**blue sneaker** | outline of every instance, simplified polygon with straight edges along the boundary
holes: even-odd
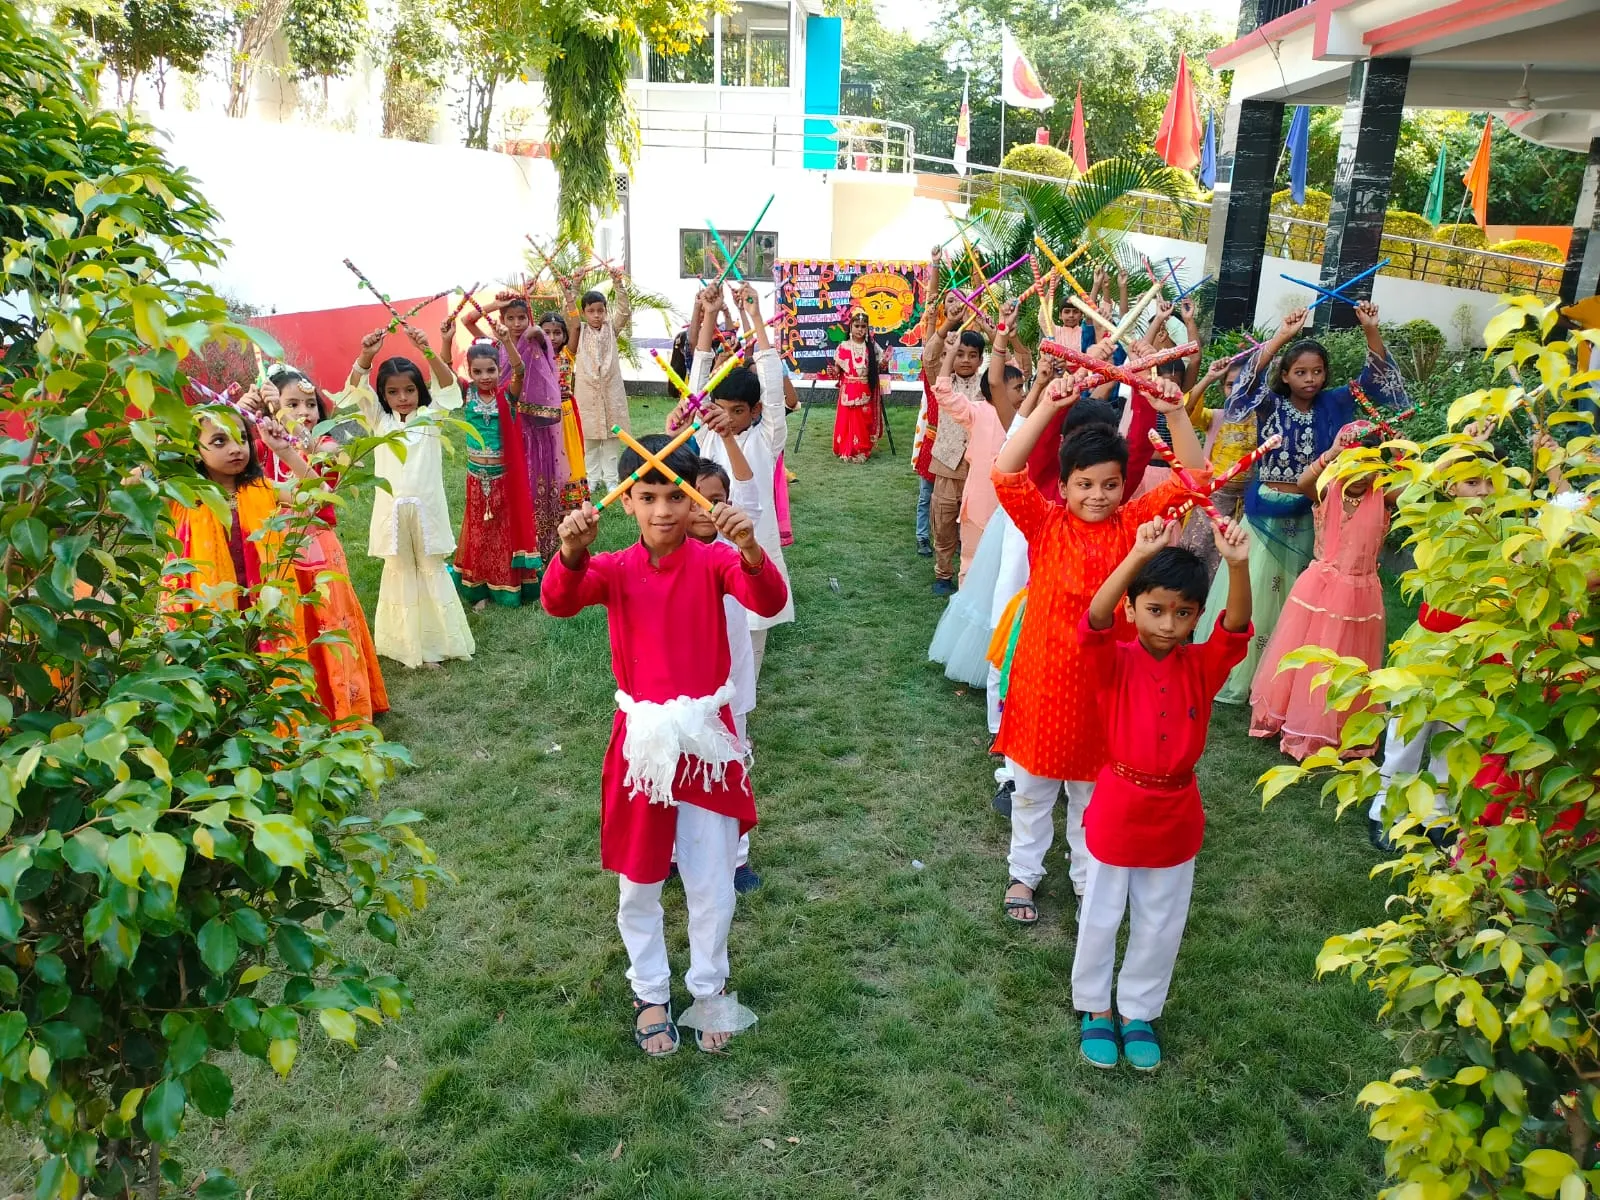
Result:
[[[935,578],[932,587],[932,594],[937,597],[947,597],[952,596],[957,592],[957,587],[953,579]]]
[[[746,863],[736,867],[734,875],[734,885],[736,894],[746,894],[760,888],[762,880]]]
[[[1118,1057],[1118,1043],[1112,1020],[1108,1018],[1098,1018],[1086,1013],[1081,1017],[1080,1036],[1080,1051],[1086,1062],[1099,1069],[1108,1070],[1116,1068]]]
[[[1131,1066],[1140,1071],[1148,1072],[1156,1070],[1161,1065],[1161,1049],[1151,1023],[1141,1020],[1127,1020],[1122,1023],[1121,1030],[1124,1054]]]

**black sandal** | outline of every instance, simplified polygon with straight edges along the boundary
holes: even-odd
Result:
[[[664,1033],[670,1035],[671,1045],[669,1049],[660,1051],[645,1051],[648,1057],[661,1058],[669,1056],[679,1050],[680,1036],[678,1028],[673,1021],[670,1001],[664,1004],[649,1003],[636,998],[633,1002],[634,1019],[634,1035],[637,1046],[643,1051],[646,1042],[656,1036]],[[653,1024],[640,1028],[637,1022],[640,1013],[648,1009],[662,1006],[666,1010],[667,1018],[665,1022]]]
[[[1034,925],[1039,919],[1039,911],[1035,894],[1025,898],[1008,896],[1004,898],[1004,912],[1009,919],[1020,925]],[[1022,881],[1012,878],[1008,884],[1008,892],[1011,886],[1028,886]],[[1033,914],[1030,918],[1016,915],[1023,910],[1031,910]],[[1030,894],[1036,891],[1030,888]]]

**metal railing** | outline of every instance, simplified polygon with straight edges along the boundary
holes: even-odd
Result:
[[[913,172],[916,158],[914,129],[900,122],[843,115],[758,114],[656,109],[641,109],[638,114],[642,147],[697,154],[702,162],[709,163],[713,156],[737,155],[775,165],[797,165],[820,151],[832,154],[837,169],[904,174]]]

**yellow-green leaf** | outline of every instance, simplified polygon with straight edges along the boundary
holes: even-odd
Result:
[[[360,1017],[375,1025],[381,1025],[383,1020],[382,1014],[375,1009],[369,1006],[361,1006],[351,1010],[355,1015]]]
[[[330,1039],[346,1043],[352,1047],[357,1045],[356,1037],[357,1027],[354,1017],[348,1012],[339,1009],[326,1008],[319,1010],[319,1021],[324,1031]]]
[[[176,889],[181,881],[186,853],[185,847],[178,839],[167,833],[152,832],[143,835],[141,856],[144,868],[153,878],[167,883]]]
[[[29,1075],[42,1086],[48,1083],[52,1063],[49,1053],[43,1046],[35,1045],[28,1055],[27,1063]]]
[[[245,986],[256,982],[270,974],[270,969],[263,965],[257,964],[246,969],[241,975],[239,981],[240,986]]]
[[[1488,1073],[1487,1069],[1477,1064],[1462,1068],[1454,1077],[1453,1082],[1460,1085],[1472,1085],[1480,1082],[1487,1077]]]
[[[286,1077],[296,1060],[298,1049],[298,1041],[293,1039],[276,1039],[269,1044],[269,1063],[281,1077]]]
[[[140,1102],[144,1094],[144,1088],[134,1088],[125,1093],[120,1102],[118,1110],[119,1115],[124,1122],[132,1122],[137,1114]]]

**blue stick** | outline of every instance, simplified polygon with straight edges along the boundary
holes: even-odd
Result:
[[[1211,275],[1206,275],[1194,284],[1187,288],[1180,291],[1176,297],[1174,303],[1179,303],[1212,279]]]
[[[1319,298],[1307,306],[1308,312],[1330,300],[1342,301],[1353,306],[1357,303],[1337,291],[1331,291],[1323,288],[1319,285],[1281,273],[1280,277],[1319,293]]]
[[[1286,275],[1281,276],[1286,279],[1317,291],[1321,297],[1307,308],[1313,309],[1328,300],[1339,300],[1354,307],[1358,302],[1350,299],[1344,293],[1349,287],[1374,274],[1390,263],[1391,258],[1385,258],[1375,265],[1330,290]]]

